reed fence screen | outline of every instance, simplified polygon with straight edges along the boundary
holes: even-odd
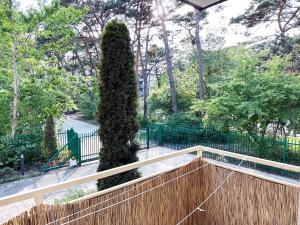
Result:
[[[51,224],[94,225],[98,224],[113,225],[176,225],[202,203],[201,210],[197,210],[180,224],[185,225],[234,225],[238,224],[249,225],[297,225],[297,217],[299,197],[299,187],[280,184],[262,179],[209,164],[198,158],[191,163],[178,169],[153,178],[92,199],[85,200],[78,203],[63,205],[41,205],[9,221],[4,225],[40,225]],[[207,201],[204,201],[213,193],[214,193]],[[221,188],[216,190],[222,184]]]

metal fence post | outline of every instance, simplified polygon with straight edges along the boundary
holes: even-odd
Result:
[[[283,162],[286,163],[287,159],[287,138],[285,138],[284,141],[284,153],[283,157],[284,155]]]
[[[78,154],[77,152],[78,158],[78,165],[81,166],[81,138],[77,136],[80,136],[77,134],[76,133],[78,141],[77,142],[78,146],[77,147]]]
[[[158,145],[161,146],[162,144],[162,126],[160,123],[158,126]]]
[[[24,176],[24,155],[22,152],[21,157],[21,175]]]
[[[149,141],[150,137],[150,128],[148,124],[146,127],[146,141],[147,149],[149,149],[150,145],[150,139]]]

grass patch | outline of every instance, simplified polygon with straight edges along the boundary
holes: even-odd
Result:
[[[54,203],[55,204],[62,204],[67,203],[71,201],[75,200],[84,196],[92,193],[92,191],[87,191],[83,189],[78,189],[80,190],[72,191],[68,194],[64,196],[64,197],[60,199],[56,199]]]

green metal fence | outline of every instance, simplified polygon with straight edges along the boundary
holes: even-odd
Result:
[[[264,137],[257,136],[253,137],[245,133],[230,131],[225,132],[217,130],[211,127],[195,128],[196,129],[179,126],[156,125],[161,129],[161,145],[174,149],[183,149],[194,146],[201,145],[205,146],[252,156],[295,165],[300,165],[300,142],[295,141],[291,141],[288,139],[278,137],[274,139],[268,136]]]
[[[60,168],[65,167],[69,165],[69,161],[71,157],[75,157],[79,165],[82,163],[91,161],[99,159],[99,155],[101,146],[100,138],[98,134],[98,130],[91,132],[82,134],[78,134],[72,130],[69,130],[65,132],[59,132],[57,135],[57,140],[59,144],[59,149],[57,153],[52,156],[49,160],[42,165],[41,170],[43,171],[47,171]],[[140,149],[150,148],[151,147],[158,146],[157,137],[160,129],[155,126],[149,126],[149,127],[141,129],[139,131],[136,138],[140,145]]]
[[[136,139],[140,145],[141,149],[149,148],[159,146],[163,146],[174,149],[184,149],[194,146],[201,145],[252,156],[290,164],[300,166],[300,141],[292,140],[278,137],[274,139],[268,136],[263,138],[259,136],[252,137],[248,134],[234,131],[221,131],[211,127],[206,127],[196,128],[180,126],[170,126],[163,124],[154,124],[139,130]],[[98,159],[101,146],[100,138],[97,131],[78,135],[75,131],[57,132],[57,140],[59,148],[57,153],[42,166],[42,170],[47,170],[67,166],[70,157],[75,156],[79,163],[90,161]],[[40,153],[42,142],[42,134],[34,135],[31,134],[19,136],[13,139],[9,137],[0,137],[0,169],[6,166],[18,169],[20,164],[19,159],[22,152],[25,156],[25,165],[29,167],[37,163],[41,160]],[[209,155],[206,157],[215,157]]]
[[[136,138],[140,146],[140,149],[150,148],[155,147],[161,145],[161,135],[162,133],[161,126],[154,125],[150,125],[145,128],[140,129],[137,135],[137,138]]]
[[[237,153],[275,161],[300,166],[300,141],[292,141],[287,138],[282,138],[278,137],[274,139],[268,136],[264,137],[257,136],[253,137],[245,133],[230,131],[224,132],[211,127],[194,128],[179,126],[170,126],[162,124],[158,125],[152,125],[150,129],[160,129],[160,135],[155,137],[159,145],[178,150],[200,145]],[[299,174],[292,173],[260,165],[256,165],[249,163],[244,163],[244,166],[264,171],[283,175],[294,178],[300,178]],[[236,164],[240,161],[226,157],[222,161]],[[204,153],[204,156],[210,158],[220,157],[214,154]]]
[[[99,158],[100,148],[101,150],[101,145],[100,138],[98,134],[98,130],[95,130],[95,131],[79,135],[80,140],[81,158],[81,163],[95,160]]]

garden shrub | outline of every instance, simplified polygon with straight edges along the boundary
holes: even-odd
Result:
[[[98,111],[100,98],[99,100],[99,92],[97,88],[97,82],[95,81],[94,80],[92,90],[86,89],[80,96],[78,104],[79,111],[83,114],[83,116],[87,118],[88,119],[96,119],[96,118]]]
[[[34,135],[19,135],[14,138],[8,137],[4,137],[0,138],[0,169],[7,167],[13,168],[16,170],[20,170],[20,162],[21,154],[24,153],[24,162],[26,167],[36,166],[40,161],[40,156],[41,156],[40,152],[41,144],[42,140],[41,135],[38,134]]]
[[[48,159],[54,155],[57,151],[58,150],[56,137],[55,130],[55,124],[54,119],[52,115],[49,115],[47,119],[46,120],[44,131],[43,144],[42,149],[42,153],[43,159],[47,160]]]
[[[131,42],[128,28],[124,23],[113,20],[107,24],[101,38],[101,55],[99,67],[99,88],[101,103],[99,110],[98,121],[100,125],[99,134],[102,144],[100,154],[100,163],[98,168],[98,172],[125,165],[138,161],[136,153],[140,147],[135,141],[139,128],[137,118],[137,109],[138,105],[137,92],[137,85],[136,76],[134,70],[134,56],[131,47]],[[98,180],[98,190],[102,190],[140,177],[138,170],[132,170],[127,172],[100,180]]]
[[[192,128],[198,128],[202,127],[202,120],[198,117],[192,114],[180,113],[175,113],[169,116],[168,116],[164,122],[165,125],[172,126],[180,126]]]

